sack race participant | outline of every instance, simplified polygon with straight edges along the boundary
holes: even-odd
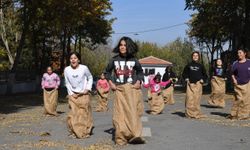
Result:
[[[226,83],[224,82],[228,79],[225,76],[225,72],[223,68],[222,61],[221,59],[217,59],[216,62],[216,66],[213,70],[213,75],[211,79],[211,88],[212,92],[211,93],[209,101],[208,99],[208,104],[215,107],[224,108],[225,106],[225,100],[224,100],[226,89]]]
[[[162,79],[163,82],[170,80],[171,82],[171,83],[166,85],[164,88],[162,94],[163,92],[163,95],[164,103],[169,105],[173,105],[175,103],[174,96],[174,83],[175,83],[179,80],[176,78],[176,74],[172,71],[172,67],[171,66],[167,66],[169,67],[166,67],[165,72]]]
[[[231,109],[231,113],[230,116],[227,116],[231,119],[235,119],[242,120],[249,119],[250,111],[250,60],[248,59],[246,59],[246,51],[241,49],[240,49],[237,51],[238,55],[238,60],[233,63],[232,68],[232,79],[234,84],[235,98],[233,105]]]
[[[98,80],[96,88],[98,93],[98,105],[96,109],[97,112],[101,112],[109,110],[108,109],[108,96],[110,87],[109,84],[104,75],[104,73],[102,73],[99,80]]]
[[[66,67],[64,71],[65,81],[66,86],[68,93],[68,99],[70,110],[67,119],[67,123],[70,133],[78,138],[86,138],[90,136],[93,127],[93,123],[91,105],[89,92],[92,88],[93,78],[87,66],[80,64],[80,60],[81,60],[79,53],[75,52],[71,52],[73,53],[70,53],[70,66]]]
[[[60,80],[59,76],[55,73],[53,71],[52,67],[50,66],[48,67],[47,68],[47,72],[43,74],[41,85],[43,90],[44,109],[44,114],[49,115],[56,116],[58,115],[56,111],[58,100],[58,88],[60,84]]]
[[[207,78],[207,76],[205,68],[202,64],[199,63],[199,57],[200,59],[199,52],[193,52],[192,55],[192,62],[185,66],[183,73],[183,77],[187,83],[186,95],[185,106],[185,113],[186,117],[191,118],[197,119],[206,117],[206,116],[202,114],[200,107],[200,102],[202,94],[202,86],[204,82]]]
[[[165,107],[165,106],[161,91],[161,87],[166,86],[168,83],[169,85],[171,81],[169,80],[165,82],[161,82],[161,76],[159,73],[153,78],[155,79],[150,79],[149,83],[145,83],[142,85],[146,88],[150,88],[150,90],[152,98],[149,100],[150,114],[156,115],[162,113]]]
[[[111,88],[115,94],[115,98],[113,104],[113,123],[115,130],[115,140],[116,144],[120,145],[124,145],[128,143],[132,143],[139,144],[145,143],[144,139],[141,137],[142,133],[142,125],[141,118],[143,106],[141,88],[141,83],[144,77],[142,68],[139,62],[135,57],[135,53],[139,50],[137,46],[129,37],[122,37],[119,42],[117,46],[114,48],[113,52],[119,54],[111,58],[106,69],[106,77],[109,83]],[[112,71],[114,71],[114,77],[112,77]]]

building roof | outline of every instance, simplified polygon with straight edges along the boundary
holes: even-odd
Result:
[[[139,59],[139,62],[143,65],[173,65],[172,62],[167,61],[153,56],[148,56],[150,57],[144,57],[146,58]]]

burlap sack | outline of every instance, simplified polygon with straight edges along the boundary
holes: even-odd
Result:
[[[97,105],[96,111],[101,112],[109,110],[108,109],[108,98],[109,92],[104,93],[102,88],[98,89],[98,107]]]
[[[55,89],[51,91],[48,91],[44,89],[43,91],[44,105],[44,113],[46,114],[53,115],[57,115],[56,108],[57,108],[58,98],[58,90]]]
[[[200,102],[202,94],[202,85],[199,81],[196,83],[188,83],[187,85],[186,96],[185,107],[185,111],[186,117],[191,118],[199,119],[199,118],[203,117],[202,113],[201,112],[200,106]]]
[[[250,82],[246,83],[248,84],[240,85],[235,85],[234,89],[235,93],[235,99],[233,103],[233,105],[231,111],[231,116],[236,118],[240,120],[244,119],[248,119],[250,114]]]
[[[225,102],[224,98],[225,96],[225,92],[226,88],[225,87],[226,83],[225,85],[225,80],[222,78],[214,76],[211,80],[211,88],[212,92],[211,93],[209,101],[208,99],[208,104],[213,105],[211,106],[221,107],[225,107]]]
[[[163,95],[164,103],[169,105],[173,105],[175,103],[174,96],[174,88],[172,84],[171,86],[165,89],[163,89]]]
[[[85,138],[90,136],[93,125],[92,113],[90,100],[90,96],[88,95],[82,95],[77,98],[77,99],[72,96],[69,96],[69,101],[70,111],[68,115],[67,120],[68,127],[70,132],[75,134],[77,138]]]
[[[141,137],[142,131],[142,123],[140,117],[142,115],[141,94],[138,90],[134,89],[131,84],[127,83],[122,85],[117,85],[117,89],[115,92],[115,99],[113,105],[114,105],[113,114],[113,123],[115,130],[115,140],[116,144],[123,145],[127,143],[132,139],[136,137]]]
[[[152,97],[151,101],[150,99],[149,102],[150,114],[156,115],[162,113],[162,110],[163,112],[165,106],[164,101],[162,95],[162,94],[155,93],[151,93]]]

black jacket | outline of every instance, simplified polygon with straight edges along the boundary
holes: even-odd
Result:
[[[183,79],[189,79],[190,83],[195,83],[200,80],[203,79],[204,83],[207,79],[207,76],[205,68],[202,64],[198,63],[199,62],[192,61],[192,62],[186,65],[183,72],[182,77],[183,75]]]

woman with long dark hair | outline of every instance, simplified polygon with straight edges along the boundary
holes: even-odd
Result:
[[[116,144],[120,145],[124,145],[128,143],[144,143],[144,141],[141,137],[142,133],[142,123],[140,118],[143,112],[143,108],[141,88],[141,84],[144,78],[142,68],[139,62],[135,57],[135,55],[138,50],[137,45],[128,37],[122,37],[119,41],[117,46],[114,48],[113,52],[118,54],[112,58],[109,62],[108,66],[106,68],[106,77],[109,83],[111,88],[115,93],[114,105],[113,110],[113,123],[115,130],[115,140]],[[114,78],[112,78],[112,73],[114,70]]]

